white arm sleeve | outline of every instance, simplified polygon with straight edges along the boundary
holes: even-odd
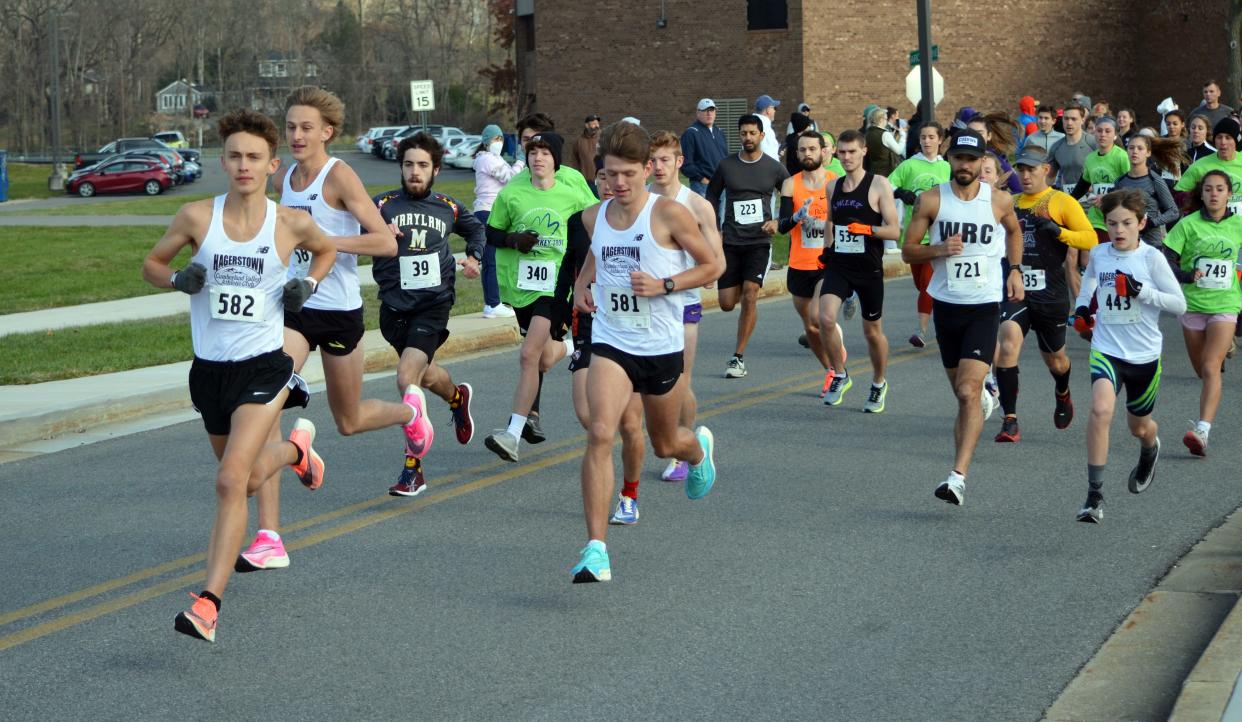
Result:
[[[1146,254],[1146,263],[1153,279],[1152,283],[1144,285],[1137,299],[1155,306],[1165,312],[1175,315],[1184,314],[1187,308],[1181,285],[1174,276],[1167,262],[1163,261],[1162,254],[1149,246],[1149,250]]]
[[[1081,281],[1080,291],[1075,302],[1075,309],[1084,306],[1089,306],[1098,285],[1098,279],[1094,267],[1095,253],[1090,253],[1088,257],[1088,262]]]

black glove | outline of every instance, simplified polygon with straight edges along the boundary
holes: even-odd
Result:
[[[910,206],[915,202],[917,195],[914,191],[902,188],[895,188],[893,193],[895,198]]]
[[[1143,284],[1130,275],[1126,274],[1122,270],[1117,270],[1115,275],[1120,282],[1122,287],[1117,289],[1119,294],[1131,298],[1136,298],[1141,292]]]
[[[179,271],[175,272],[171,280],[172,285],[175,289],[187,294],[193,295],[201,291],[205,284],[206,270],[203,265],[196,262]]]
[[[1055,239],[1060,237],[1062,231],[1062,227],[1050,218],[1046,218],[1039,216],[1035,216],[1033,221],[1037,231],[1045,233]]]
[[[537,233],[532,230],[529,230],[518,233],[510,233],[506,238],[507,243],[522,253],[527,253],[538,243],[539,237]]]
[[[1078,333],[1085,339],[1090,340],[1092,331],[1094,324],[1093,315],[1088,306],[1079,306],[1075,311],[1073,317],[1073,326]]]
[[[314,293],[315,285],[307,278],[289,280],[283,287],[283,303],[285,311],[296,312],[300,311],[308,298]]]

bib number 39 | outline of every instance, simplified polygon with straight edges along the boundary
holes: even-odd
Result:
[[[522,290],[545,292],[551,292],[555,290],[556,276],[556,263],[551,261],[541,261],[523,260],[519,261],[517,287]]]
[[[440,265],[438,255],[433,253],[404,256],[399,258],[400,270],[400,287],[404,290],[412,290],[432,288],[441,285]]]
[[[639,296],[630,288],[604,286],[596,289],[603,301],[602,308],[609,320],[618,326],[636,329],[645,329],[650,328],[651,322],[650,302],[648,298]]]
[[[211,315],[213,319],[257,323],[264,321],[264,305],[265,295],[253,289],[224,286],[217,286],[210,290]]]
[[[955,291],[972,291],[984,288],[988,282],[988,263],[990,259],[980,256],[949,256],[947,260],[946,268],[948,273],[948,288]]]

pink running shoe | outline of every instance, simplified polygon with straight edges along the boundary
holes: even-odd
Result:
[[[413,419],[403,427],[407,440],[407,450],[410,455],[420,459],[424,458],[428,452],[434,440],[434,428],[426,416],[426,400],[423,390],[416,385],[411,384],[407,388],[402,401],[416,411]]]
[[[289,564],[289,558],[281,539],[266,532],[260,532],[256,536],[250,546],[240,553],[235,565],[235,571],[241,573],[282,568],[287,568]]]

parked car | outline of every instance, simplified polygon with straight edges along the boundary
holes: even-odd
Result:
[[[202,177],[202,169],[200,164],[196,162],[187,160],[185,164],[184,178],[186,183],[193,182]]]
[[[172,148],[177,149],[188,149],[190,144],[180,131],[163,131],[153,134],[152,139],[160,141]]]
[[[464,136],[460,138],[449,139],[449,149],[445,153],[442,163],[448,167],[463,169],[469,169],[473,167],[474,157],[481,140],[481,136]]]
[[[177,151],[161,141],[150,138],[122,138],[107,144],[94,153],[79,153],[75,155],[74,162],[75,168],[82,168],[94,165],[108,156],[118,153],[138,149],[156,149]],[[185,149],[180,152],[183,158],[198,162],[200,155],[197,150]]]
[[[372,151],[372,144],[377,140],[386,139],[405,127],[406,126],[378,126],[370,128],[366,133],[359,136],[355,142],[355,146],[359,151],[368,153]]]
[[[137,149],[120,153],[112,157],[141,158],[147,158],[157,160],[163,164],[176,185],[185,182],[185,159],[180,155],[180,151],[157,149]]]
[[[126,158],[122,157],[88,169],[76,171],[70,176],[65,185],[67,193],[76,194],[82,197],[91,197],[98,193],[143,191],[148,195],[157,195],[173,185],[172,179],[161,165],[155,161],[141,158]]]
[[[402,139],[420,131],[424,131],[434,136],[447,150],[449,141],[456,143],[465,140],[468,136],[458,128],[439,125],[429,125],[427,126],[408,126],[384,142],[383,147],[378,155],[386,160],[396,160],[396,149]]]

